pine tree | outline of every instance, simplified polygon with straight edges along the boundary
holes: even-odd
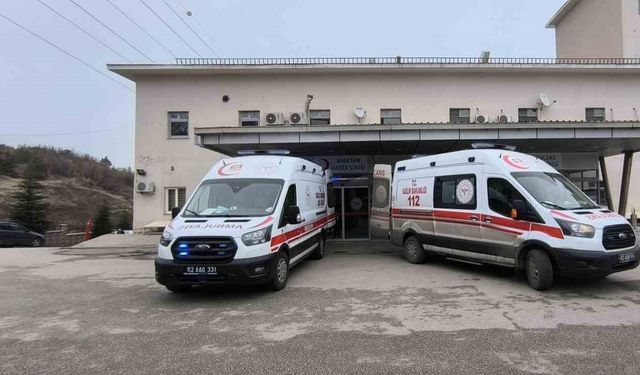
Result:
[[[47,169],[45,163],[40,159],[36,158],[32,158],[29,162],[26,168],[25,173],[25,177],[28,179],[36,179],[41,180],[47,178]]]
[[[94,223],[92,235],[94,238],[102,235],[111,233],[113,229],[110,218],[111,215],[109,205],[105,202],[100,209],[97,215],[94,219]]]
[[[104,166],[108,167],[112,167],[112,163],[111,162],[107,156],[103,157],[105,158],[100,159],[99,163]]]
[[[34,178],[29,176],[19,184],[19,190],[12,195],[12,201],[14,202],[10,208],[10,216],[13,221],[34,231],[40,233],[44,233],[48,228],[50,224],[47,220],[48,205],[45,201],[46,197],[43,193],[43,186]]]

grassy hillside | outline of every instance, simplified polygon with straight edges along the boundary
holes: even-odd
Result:
[[[87,220],[94,217],[103,202],[107,202],[111,209],[114,226],[123,214],[130,218],[132,210],[133,184],[133,175],[130,170],[113,168],[107,158],[99,160],[87,155],[78,155],[71,151],[44,147],[21,147],[15,148],[0,144],[0,218],[7,218],[11,196],[26,173],[36,173],[45,189],[49,206],[49,221],[55,225],[68,224],[70,229],[84,229]]]

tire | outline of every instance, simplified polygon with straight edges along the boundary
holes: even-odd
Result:
[[[318,245],[314,251],[309,257],[309,259],[314,260],[319,260],[323,258],[325,254],[326,248],[326,240],[323,234],[320,234],[319,237]]]
[[[42,245],[42,240],[38,238],[36,238],[32,240],[31,246],[34,247],[41,247]]]
[[[426,255],[422,249],[421,245],[416,236],[410,236],[405,240],[404,247],[404,256],[407,261],[412,264],[419,264],[424,263],[426,259]]]
[[[271,290],[276,291],[282,290],[286,285],[288,280],[289,270],[289,261],[288,257],[284,251],[279,251],[276,256],[275,263],[275,270],[274,274],[272,278],[267,285]]]
[[[165,285],[166,288],[173,293],[178,294],[182,294],[186,293],[191,290],[191,286],[189,285]]]
[[[541,292],[547,290],[552,286],[554,278],[553,267],[551,260],[547,254],[547,253],[540,249],[531,249],[526,256],[526,265],[525,263],[527,280],[530,287]]]

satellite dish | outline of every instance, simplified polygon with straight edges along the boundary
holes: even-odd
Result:
[[[544,93],[540,93],[539,97],[540,99],[541,104],[545,107],[550,107],[553,103],[553,102],[549,97],[548,95]]]
[[[365,110],[362,108],[358,107],[354,109],[354,115],[360,119],[364,118],[366,114],[366,110]]]

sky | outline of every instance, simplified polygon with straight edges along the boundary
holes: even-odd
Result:
[[[107,63],[172,63],[174,57],[198,57],[195,51],[203,57],[271,57],[448,56],[477,57],[484,50],[490,50],[493,57],[555,57],[554,31],[544,26],[565,0],[313,0],[0,0],[0,13],[56,45],[83,62],[76,60],[0,16],[0,144],[53,146],[100,158],[107,156],[117,168],[133,166],[133,136],[135,105],[135,84],[106,70]],[[98,42],[66,21],[43,4],[47,5],[91,34]],[[110,1],[159,42],[155,41],[117,10]],[[155,16],[149,8],[159,15],[176,33]]]

